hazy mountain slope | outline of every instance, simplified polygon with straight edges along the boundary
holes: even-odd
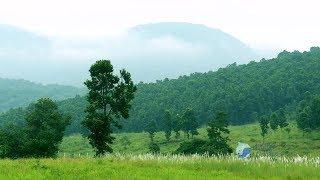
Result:
[[[74,39],[68,40],[44,37],[18,28],[4,25],[0,25],[0,36],[1,40],[0,45],[0,77],[19,79],[25,79],[46,84],[53,83],[73,85],[80,86],[87,76],[88,67],[98,59],[111,59],[116,69],[125,68],[129,70],[133,75],[133,79],[137,82],[141,81],[148,82],[168,77],[175,78],[183,74],[189,74],[195,72],[205,72],[209,70],[215,70],[233,62],[242,63],[248,62],[256,57],[252,50],[234,37],[219,30],[210,28],[202,25],[186,23],[175,23],[159,23],[142,25],[131,28],[126,33],[119,37],[94,39],[88,40]]]
[[[0,112],[11,108],[24,106],[42,97],[48,97],[52,98],[56,100],[61,100],[66,98],[73,97],[77,94],[83,95],[86,90],[70,86],[54,85],[45,85],[33,83],[25,80],[20,80],[4,79],[0,78]]]
[[[115,55],[115,62],[120,61],[121,65],[128,68],[132,73],[134,79],[141,81],[154,81],[158,79],[169,78],[176,78],[183,74],[189,74],[195,72],[205,72],[209,70],[215,70],[219,68],[235,62],[240,64],[249,62],[257,57],[249,47],[234,37],[219,30],[196,24],[171,22],[169,23],[156,23],[136,26],[128,31],[128,44],[123,47],[124,55]],[[130,46],[130,50],[126,49]],[[132,64],[130,62],[136,62]]]
[[[124,131],[135,131],[139,132],[145,130],[146,124],[152,120],[156,120],[158,130],[164,129],[163,120],[164,110],[169,109],[175,118],[177,114],[182,114],[186,108],[190,107],[194,109],[200,124],[203,125],[213,118],[215,112],[222,110],[227,112],[232,124],[247,124],[256,121],[258,116],[269,115],[273,112],[277,112],[280,108],[284,109],[286,116],[289,120],[294,120],[296,111],[301,101],[310,99],[313,95],[320,95],[320,48],[311,48],[310,51],[301,53],[297,51],[291,53],[287,52],[280,53],[277,58],[240,65],[233,64],[215,71],[210,71],[206,73],[195,73],[188,76],[182,76],[177,79],[168,79],[160,80],[155,83],[139,83],[131,111],[129,120],[120,120],[124,126]],[[85,115],[84,110],[87,104],[84,97],[77,96],[77,97],[58,102],[59,107],[62,112],[70,115],[74,118],[72,124],[68,129],[68,133],[80,132],[80,123],[83,119]],[[5,117],[20,117],[19,113],[12,111],[0,116],[0,121]]]

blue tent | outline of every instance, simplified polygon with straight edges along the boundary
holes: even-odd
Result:
[[[236,154],[237,154],[239,158],[245,159],[249,157],[250,157],[251,153],[251,148],[248,144],[244,143],[238,142],[238,145],[236,149]]]

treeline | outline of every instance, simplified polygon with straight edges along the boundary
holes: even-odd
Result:
[[[120,122],[123,126],[123,131],[132,132],[146,131],[150,121],[154,121],[158,131],[162,131],[166,129],[165,116],[165,110],[169,110],[174,115],[181,113],[187,108],[192,108],[198,121],[199,125],[205,125],[213,118],[216,112],[222,111],[228,113],[231,125],[245,124],[257,121],[264,115],[269,116],[273,113],[283,113],[286,118],[292,120],[298,117],[299,109],[299,105],[308,97],[316,95],[320,95],[320,48],[314,47],[307,52],[302,52],[295,51],[290,53],[285,51],[279,54],[277,58],[267,60],[263,59],[259,62],[253,61],[244,65],[231,64],[225,68],[205,73],[195,73],[188,76],[182,76],[177,79],[166,79],[152,83],[139,83],[131,111],[129,119],[125,120],[121,119]],[[58,102],[59,108],[64,114],[70,114],[73,118],[73,122],[68,128],[68,133],[72,133],[79,132],[81,128],[80,122],[84,119],[84,110],[86,106],[86,101],[84,97],[78,97]],[[0,116],[0,122],[3,117],[16,117],[16,115],[9,113],[17,113],[16,109],[9,112]]]

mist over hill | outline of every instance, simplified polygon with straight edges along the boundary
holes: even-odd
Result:
[[[230,35],[219,30],[196,24],[170,22],[172,23],[158,23],[142,25],[131,28],[126,33],[116,37],[111,38],[103,37],[99,39],[82,40],[78,39],[69,40],[42,36],[15,27],[4,25],[0,25],[0,35],[1,39],[0,46],[0,77],[25,79],[46,84],[56,83],[61,84],[80,86],[87,77],[87,72],[91,63],[99,59],[110,59],[114,65],[116,69],[125,68],[131,73],[135,81],[153,82],[156,80],[166,78],[176,78],[181,75],[218,69],[234,62],[239,64],[246,63],[257,58],[257,55],[245,44]]]

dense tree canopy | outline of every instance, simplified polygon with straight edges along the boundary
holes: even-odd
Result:
[[[320,129],[320,96],[315,96],[317,97],[313,97],[311,100],[307,101],[302,101],[300,106],[298,115],[297,122],[298,128],[306,132],[309,132],[313,130],[317,130]]]
[[[38,157],[54,157],[58,152],[58,145],[62,140],[66,127],[70,121],[70,117],[62,115],[58,110],[58,106],[49,98],[41,98],[36,103],[29,105],[26,111],[23,124],[19,124],[9,123],[4,127],[0,129],[0,157],[5,158]]]
[[[182,76],[177,79],[166,79],[152,83],[139,83],[137,86],[137,92],[133,101],[129,119],[119,121],[123,126],[124,131],[144,131],[147,123],[152,120],[156,121],[158,130],[164,130],[163,113],[167,108],[173,114],[180,114],[188,107],[192,107],[201,126],[205,124],[212,119],[215,113],[221,110],[229,114],[230,123],[234,125],[254,122],[263,115],[270,116],[272,112],[277,112],[281,107],[287,116],[297,111],[298,106],[302,100],[311,95],[320,95],[320,48],[315,47],[306,52],[282,52],[276,58],[268,60],[263,59],[259,62],[252,61],[251,63],[241,65],[233,64],[215,71],[211,71],[206,73],[195,73],[188,76]],[[79,125],[84,117],[84,111],[86,104],[84,97],[77,97],[74,99],[70,99],[57,103],[62,106],[61,110],[73,115],[74,120],[72,124],[68,129],[68,133],[79,132]]]

